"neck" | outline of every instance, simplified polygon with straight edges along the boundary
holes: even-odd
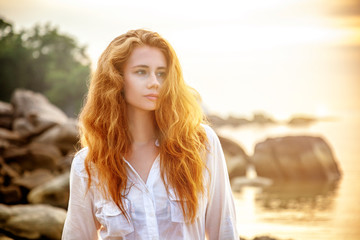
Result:
[[[156,138],[156,130],[154,124],[154,112],[152,111],[141,111],[128,108],[128,112],[127,110],[129,128],[132,140],[132,145],[141,145],[149,143],[150,141],[154,141]]]

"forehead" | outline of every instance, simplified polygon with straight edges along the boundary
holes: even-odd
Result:
[[[131,66],[144,65],[158,67],[166,67],[166,59],[164,55],[161,51],[160,49],[154,47],[144,46],[139,46],[134,49],[129,58],[127,62],[127,64],[130,68]]]

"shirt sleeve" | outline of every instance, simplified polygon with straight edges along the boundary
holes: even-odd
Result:
[[[62,240],[82,239],[86,239],[90,240],[98,238],[97,231],[100,225],[95,216],[94,210],[93,197],[94,195],[91,187],[87,192],[87,184],[88,180],[87,175],[84,168],[84,154],[81,153],[76,155],[72,163],[70,174],[70,195],[68,207],[67,215],[64,226],[62,236]]]
[[[236,227],[236,215],[233,196],[231,189],[224,154],[219,139],[214,131],[210,127],[205,126],[207,133],[210,147],[207,159],[207,165],[210,172],[210,182],[208,190],[208,200],[205,219],[206,219],[205,228],[207,240],[228,240],[239,239]]]

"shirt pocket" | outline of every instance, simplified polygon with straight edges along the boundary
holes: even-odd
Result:
[[[184,217],[181,205],[181,199],[177,197],[176,196],[173,189],[169,189],[169,194],[168,199],[169,197],[170,208],[171,220],[172,222],[181,223],[187,223],[189,220]],[[198,209],[196,216],[197,218],[199,215],[199,211]]]
[[[102,209],[102,221],[104,226],[107,230],[108,236],[125,236],[130,233],[134,231],[134,227],[130,217],[129,221],[128,221],[125,216],[114,202],[110,201],[109,202],[105,202]],[[125,198],[124,204],[125,202],[125,209],[129,217],[130,215],[130,201],[126,199]]]

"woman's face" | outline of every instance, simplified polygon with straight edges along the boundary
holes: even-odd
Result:
[[[125,99],[128,105],[128,109],[147,111],[151,111],[155,110],[158,94],[162,83],[166,76],[167,68],[166,59],[163,53],[158,48],[146,46],[139,46],[134,49],[124,67],[123,71],[125,84],[124,89]]]

